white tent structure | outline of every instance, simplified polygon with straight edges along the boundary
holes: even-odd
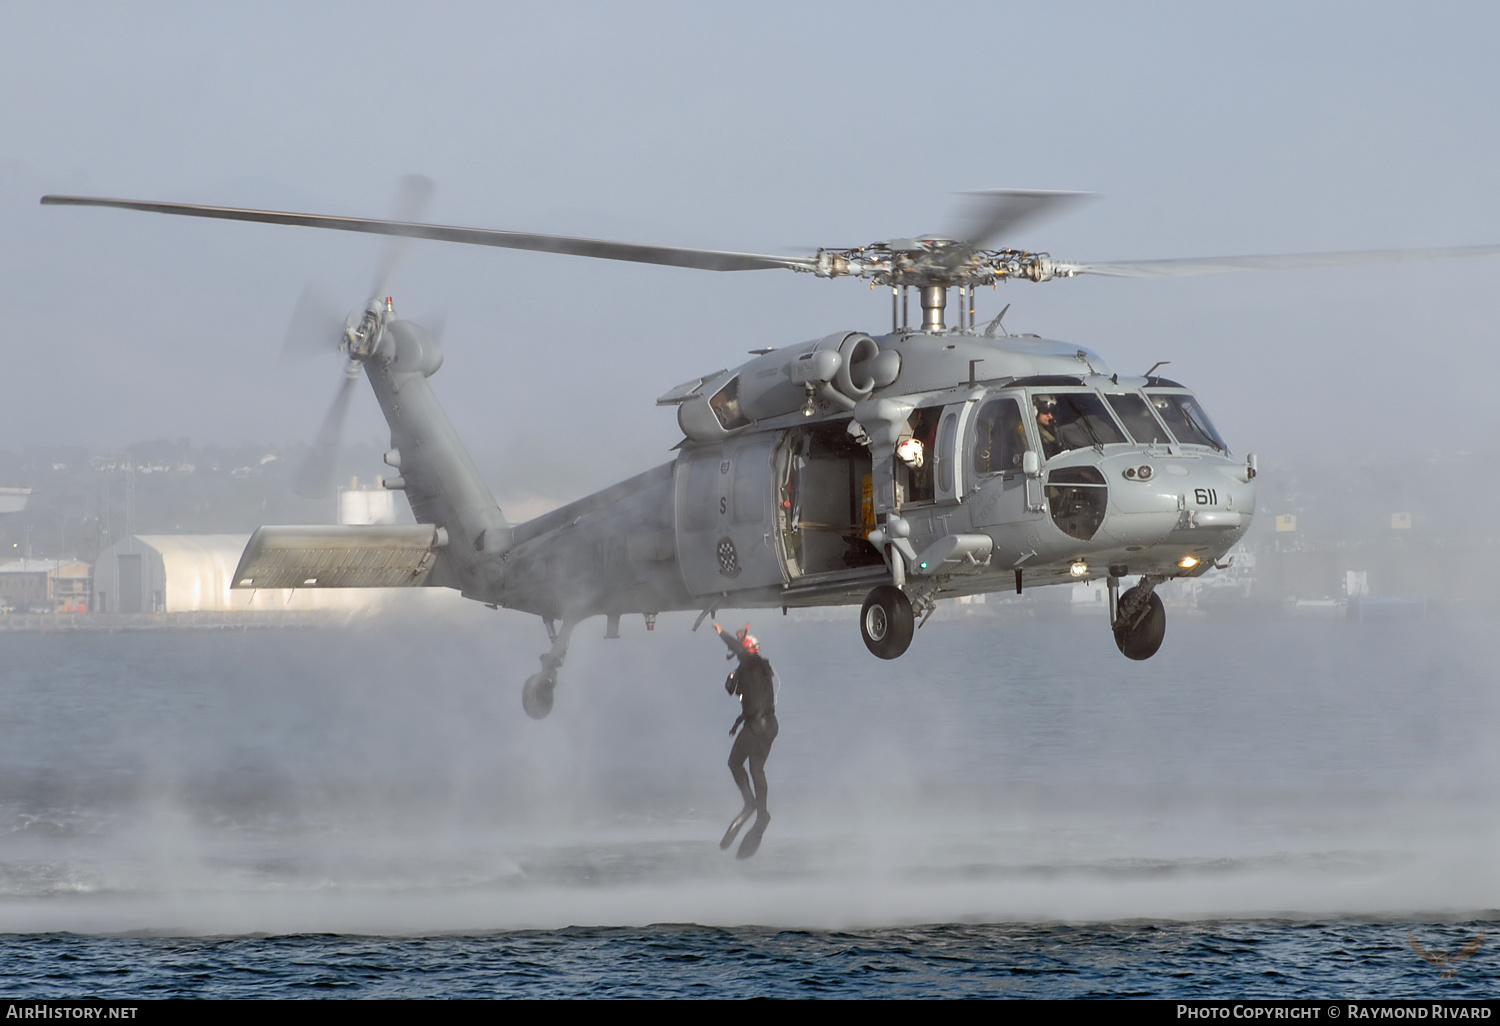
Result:
[[[20,512],[24,509],[31,492],[31,488],[0,487],[0,514]]]

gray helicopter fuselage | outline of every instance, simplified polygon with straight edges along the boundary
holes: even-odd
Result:
[[[1041,338],[910,331],[873,338],[851,331],[761,354],[739,367],[687,382],[658,401],[675,407],[686,436],[675,460],[518,526],[506,524],[426,382],[442,357],[416,326],[397,321],[366,370],[391,426],[393,454],[417,520],[442,527],[445,537],[427,584],[455,587],[473,599],[572,623],[593,615],[857,603],[876,585],[894,580],[929,599],[1129,574],[1164,578],[1204,573],[1245,533],[1255,509],[1254,466],[1230,455],[1188,389],[1164,379],[1115,376],[1094,352]]]

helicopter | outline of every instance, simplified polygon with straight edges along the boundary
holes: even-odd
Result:
[[[91,206],[377,234],[392,239],[369,302],[323,340],[344,356],[346,375],[309,463],[330,465],[343,412],[360,373],[368,380],[391,431],[386,487],[406,494],[416,525],[267,525],[254,532],[234,573],[233,588],[447,587],[481,603],[540,616],[551,645],[522,689],[522,707],[536,720],[549,714],[570,638],[579,623],[600,615],[615,638],[623,615],[641,614],[649,631],[662,611],[698,611],[693,631],[721,609],[859,605],[862,641],[881,660],[901,657],[944,598],[1105,579],[1113,641],[1127,659],[1148,660],[1164,643],[1166,616],[1157,586],[1217,569],[1255,517],[1257,457],[1233,455],[1191,389],[1155,372],[1122,376],[1092,349],[1002,328],[1006,309],[982,327],[976,324],[975,289],[1014,280],[1038,283],[1087,275],[1139,278],[1497,255],[1500,245],[1093,263],[1056,260],[1047,252],[991,247],[1016,227],[1078,201],[1079,193],[1001,190],[976,194],[961,237],[923,236],[790,256],[681,248],[423,223],[412,216],[386,220],[97,197],[44,195],[44,205]],[[432,333],[398,316],[385,288],[397,244],[414,238],[718,271],[789,270],[826,279],[853,277],[890,290],[890,331],[841,330],[787,346],[753,350],[751,360],[696,376],[659,396],[657,405],[674,408],[683,436],[673,460],[521,524],[507,521],[428,383],[445,359]],[[909,317],[912,293],[920,299],[920,324]]]

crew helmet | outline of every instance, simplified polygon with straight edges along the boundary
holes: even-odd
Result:
[[[758,640],[750,634],[748,624],[736,632],[736,636],[746,651],[752,654],[759,654],[759,649]]]

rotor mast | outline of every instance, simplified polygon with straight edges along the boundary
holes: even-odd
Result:
[[[923,314],[922,330],[927,333],[941,333],[945,331],[945,310],[947,302],[947,288],[940,285],[929,285],[921,288],[921,303]]]

